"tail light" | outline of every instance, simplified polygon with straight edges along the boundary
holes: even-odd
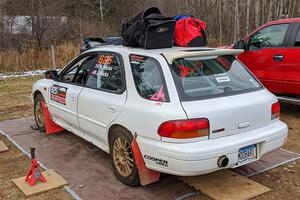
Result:
[[[173,138],[178,139],[183,139],[200,137],[204,136],[208,136],[209,132],[209,123],[208,119],[202,118],[201,119],[181,120],[168,121],[161,124],[159,128],[158,129],[158,134],[163,137]]]
[[[274,103],[272,106],[272,110],[271,108],[272,112],[271,117],[272,120],[280,117],[280,106],[279,102]]]

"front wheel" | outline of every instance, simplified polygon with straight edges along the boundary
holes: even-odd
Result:
[[[44,114],[43,111],[42,102],[46,102],[45,101],[42,95],[42,94],[39,94],[35,97],[34,102],[34,115],[35,121],[39,131],[41,132],[45,132]]]
[[[130,132],[122,128],[117,127],[113,130],[111,134],[112,134],[110,140],[110,156],[111,162],[113,166],[113,171],[116,177],[124,184],[130,186],[136,186],[140,184],[139,176],[137,167],[135,161],[134,154],[132,149],[131,144],[133,137]]]

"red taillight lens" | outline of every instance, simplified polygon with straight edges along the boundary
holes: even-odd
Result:
[[[179,120],[169,121],[162,123],[158,129],[158,134],[163,137],[173,138],[180,139],[194,138],[197,137],[208,136],[209,132],[209,123],[208,119],[192,119],[190,120]]]
[[[280,117],[280,106],[279,102],[277,102],[272,105],[272,110],[271,119],[275,119]]]

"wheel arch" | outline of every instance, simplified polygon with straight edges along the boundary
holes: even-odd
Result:
[[[124,126],[120,124],[113,124],[109,127],[107,137],[109,152],[110,150],[110,141],[112,134],[113,130],[115,130],[117,128],[121,128],[126,130],[127,131],[134,137],[134,134],[129,129]]]
[[[33,101],[35,99],[37,95],[41,94],[43,97],[44,99],[44,97],[41,91],[40,90],[36,90],[35,92],[34,90],[33,97]]]

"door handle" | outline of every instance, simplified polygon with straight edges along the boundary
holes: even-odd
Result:
[[[274,61],[283,61],[283,57],[284,59],[283,55],[277,54],[279,55],[274,55],[273,58]]]
[[[108,105],[108,110],[113,113],[115,113],[117,109],[117,107],[115,106],[110,105],[109,107]]]
[[[241,129],[249,127],[251,124],[250,122],[243,122],[242,124],[241,122],[238,126],[239,129]]]

